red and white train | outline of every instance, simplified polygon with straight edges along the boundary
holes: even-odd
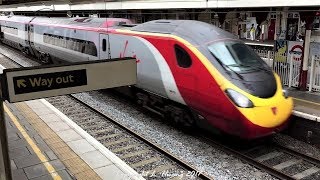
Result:
[[[123,57],[133,57],[137,59],[138,81],[134,87],[125,87],[128,93],[135,97],[138,103],[163,115],[184,127],[192,127],[198,125],[209,129],[213,128],[241,138],[252,139],[267,136],[285,127],[291,114],[293,106],[293,101],[283,90],[279,78],[258,55],[242,42],[229,33],[212,25],[198,21],[184,20],[156,20],[133,26],[129,20],[114,18],[58,18],[11,16],[0,16],[1,41],[19,49],[26,54],[37,57],[45,63],[58,62],[73,62]]]

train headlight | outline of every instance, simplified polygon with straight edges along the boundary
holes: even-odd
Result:
[[[226,92],[226,93],[233,102],[238,106],[244,108],[249,108],[253,107],[253,105],[252,101],[242,94],[236,91],[231,89],[227,89]]]

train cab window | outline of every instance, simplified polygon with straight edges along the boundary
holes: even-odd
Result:
[[[106,39],[103,39],[102,42],[102,50],[105,51],[106,51]]]
[[[241,43],[237,41],[221,41],[210,44],[209,43],[208,49],[214,58],[210,60],[215,60],[221,63],[225,66],[234,71],[240,72],[249,71],[265,66],[264,62],[263,61],[250,47],[243,43]]]
[[[175,45],[174,48],[175,48],[176,58],[179,66],[183,68],[188,68],[192,65],[192,61],[190,56],[189,55],[181,46],[177,45]]]

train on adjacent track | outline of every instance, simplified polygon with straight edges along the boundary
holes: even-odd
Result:
[[[167,119],[184,128],[200,127],[220,131],[230,135],[245,139],[254,139],[268,136],[283,129],[288,123],[293,107],[293,101],[283,89],[279,77],[254,51],[233,35],[213,25],[198,21],[188,20],[156,20],[136,25],[127,19],[115,18],[90,18],[86,17],[64,18],[30,17],[22,16],[0,16],[1,41],[14,47],[26,54],[37,57],[41,62],[48,63],[73,62],[124,57],[131,57],[136,58],[138,83],[133,86],[120,88],[120,90],[134,97],[138,103],[147,108],[162,115]]]

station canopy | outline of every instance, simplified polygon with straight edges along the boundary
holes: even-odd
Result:
[[[42,2],[38,0],[0,0],[0,5],[10,5],[14,4],[27,3],[38,2]]]
[[[47,4],[45,3],[55,2],[53,3],[59,2],[67,4],[70,4],[84,2],[100,2],[104,0],[90,0],[92,1],[88,0],[50,0],[52,1],[48,0],[0,0],[0,5],[7,5],[22,4],[29,3],[27,4],[33,3],[37,4],[42,3]],[[106,0],[106,2],[110,1],[114,1],[112,0]]]

